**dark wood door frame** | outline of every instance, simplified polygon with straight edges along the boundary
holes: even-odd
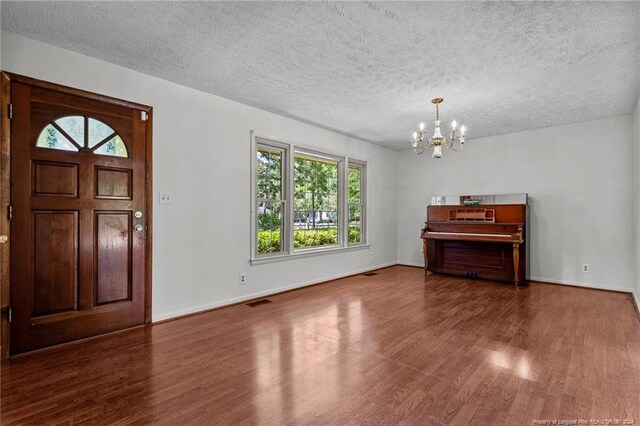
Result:
[[[10,116],[11,94],[11,83],[17,82],[111,104],[144,111],[147,115],[145,149],[145,206],[147,230],[145,244],[145,300],[144,304],[145,318],[145,324],[151,324],[152,276],[152,208],[153,203],[152,180],[152,132],[153,108],[149,106],[131,102],[74,88],[2,71],[0,75],[0,91],[1,95],[0,120],[0,234],[9,236],[8,242],[0,245],[0,358],[4,360],[9,357],[10,341],[9,313],[10,305],[10,246],[11,242],[10,223],[8,214],[11,198],[10,187],[11,121]]]

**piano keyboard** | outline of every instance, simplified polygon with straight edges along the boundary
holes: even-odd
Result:
[[[495,237],[500,237],[511,238],[513,234],[503,234],[481,233],[471,233],[449,232],[439,232],[429,231],[428,234],[449,235],[471,236],[488,237],[486,236]]]

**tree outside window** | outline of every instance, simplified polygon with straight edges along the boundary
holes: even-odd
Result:
[[[339,219],[338,202],[338,162],[297,154],[294,158],[294,248],[297,249],[338,244]]]

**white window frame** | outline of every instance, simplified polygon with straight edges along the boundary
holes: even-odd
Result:
[[[252,129],[251,134],[251,198],[250,263],[254,265],[310,256],[363,249],[370,247],[368,243],[366,220],[366,197],[367,181],[366,176],[367,162],[350,158],[346,156],[308,148],[270,136],[258,135]],[[297,153],[327,159],[338,162],[338,212],[339,220],[338,244],[329,246],[323,246],[298,249],[294,249],[293,227],[294,193],[294,158]],[[283,225],[283,252],[257,254],[258,232],[257,191],[257,164],[256,153],[259,145],[275,148],[283,152],[283,177],[282,200],[284,204]],[[362,167],[363,172],[361,186],[362,202],[364,206],[362,213],[362,242],[355,244],[348,244],[348,164],[356,164]]]

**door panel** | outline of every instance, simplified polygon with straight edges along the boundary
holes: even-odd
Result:
[[[33,211],[33,235],[32,248],[34,253],[33,258],[33,317],[56,313],[61,311],[77,309],[78,277],[78,211]]]
[[[13,208],[11,256],[11,303],[13,318],[11,325],[11,353],[15,354],[142,324],[145,320],[146,208],[146,123],[141,118],[140,109],[123,105],[121,101],[113,103],[40,86],[15,82],[11,84],[14,115],[11,132],[11,203]]]
[[[131,170],[100,167],[96,167],[96,198],[130,199],[132,199],[132,190],[131,186],[132,180]]]
[[[131,227],[132,217],[129,213],[113,212],[97,212],[95,221],[97,225],[95,254],[97,271],[96,284],[97,304],[131,299],[130,285],[131,251],[131,241],[130,236],[132,232]]]
[[[78,165],[66,163],[37,161],[32,161],[32,196],[61,196],[78,197]]]

